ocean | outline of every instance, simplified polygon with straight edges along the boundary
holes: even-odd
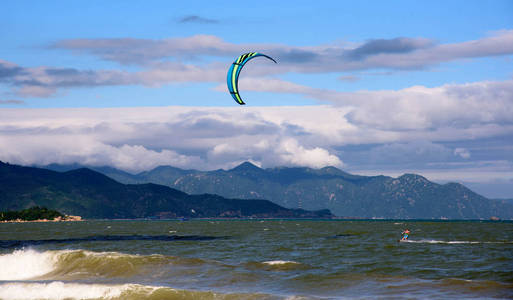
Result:
[[[82,222],[38,223],[0,223],[0,299],[370,299],[513,299],[513,222],[461,221],[307,220],[95,220]],[[407,228],[412,231],[409,242],[398,242],[401,231]]]

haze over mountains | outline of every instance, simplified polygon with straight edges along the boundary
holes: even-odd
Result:
[[[247,162],[229,170],[200,171],[194,170],[185,170],[169,166],[161,166],[149,171],[133,174],[109,167],[92,167],[97,171],[125,184],[155,183],[168,186],[190,194],[215,194],[228,198],[253,199],[266,199],[288,208],[301,208],[309,210],[328,209],[337,216],[346,217],[368,218],[473,219],[488,219],[492,217],[507,219],[513,218],[513,205],[506,201],[488,199],[457,183],[436,184],[419,175],[405,174],[397,178],[382,176],[360,176],[347,173],[333,167],[318,169],[295,167],[282,167],[263,169]],[[81,166],[77,165],[50,165],[45,168],[64,172]]]

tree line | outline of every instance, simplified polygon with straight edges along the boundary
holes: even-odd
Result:
[[[30,208],[19,211],[10,211],[0,212],[0,221],[10,221],[17,220],[30,221],[46,219],[48,220],[52,220],[58,217],[64,218],[65,216],[61,213],[55,210],[51,210],[45,207],[34,206]]]

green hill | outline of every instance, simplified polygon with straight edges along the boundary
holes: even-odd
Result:
[[[494,216],[506,219],[513,219],[513,205],[506,201],[491,200],[473,192],[461,184],[451,183],[442,185],[434,183],[419,175],[408,174],[395,178],[384,176],[359,176],[350,174],[333,167],[318,169],[285,167],[262,169],[250,163],[246,162],[230,170],[201,171],[193,170],[183,170],[172,167],[161,166],[150,171],[137,174],[131,174],[111,168],[105,174],[124,183],[156,183],[172,187],[190,194],[200,194],[205,193],[216,194],[229,198],[254,199],[268,199],[287,208],[301,208],[310,210],[329,209],[337,216],[368,218],[414,218],[429,219],[433,218],[464,219],[488,219]]]
[[[50,210],[44,207],[35,206],[30,208],[19,211],[0,211],[0,221],[7,221],[20,220],[27,221],[42,220],[44,219],[49,220],[53,220],[56,218],[66,218],[63,214],[55,210]]]
[[[299,218],[303,217],[314,218],[319,217],[328,218],[332,216],[328,210],[314,212],[296,209],[288,209],[266,200],[247,200],[227,199],[220,196],[207,194],[199,195],[190,195],[169,187],[150,183],[146,184],[122,184],[98,172],[85,168],[76,169],[65,172],[60,172],[44,169],[6,164],[0,161],[0,211],[13,210],[19,210],[35,206],[42,206],[57,210],[68,215],[79,215],[86,218],[165,218],[188,217],[262,217],[279,218],[284,217]]]

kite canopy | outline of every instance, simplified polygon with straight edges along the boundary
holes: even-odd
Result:
[[[238,88],[238,79],[240,72],[245,64],[250,60],[256,57],[262,56],[267,58],[271,60],[275,63],[277,62],[274,59],[268,56],[261,53],[255,52],[252,52],[243,54],[236,59],[232,64],[228,72],[227,77],[227,83],[228,89],[234,99],[238,104],[243,105],[245,104],[240,96]]]

